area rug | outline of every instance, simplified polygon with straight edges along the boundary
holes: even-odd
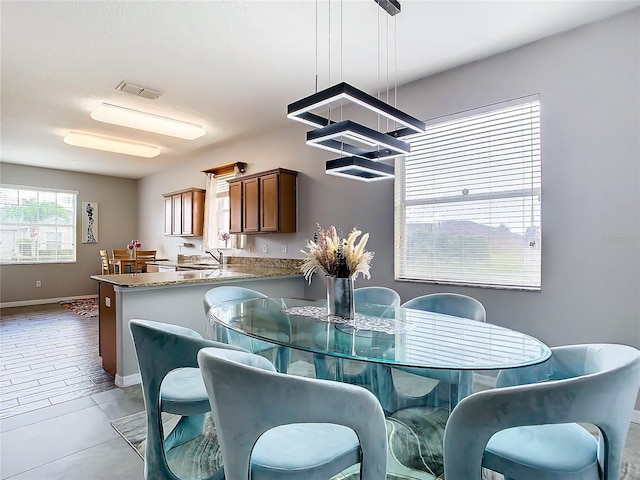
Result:
[[[94,297],[85,298],[70,300],[60,301],[59,304],[79,315],[85,317],[97,317],[99,314],[98,299]]]
[[[389,445],[388,470],[387,480],[443,480],[442,453],[442,441],[447,415],[446,411],[440,409],[433,411],[416,408],[397,412],[387,419],[387,426]],[[213,423],[209,417],[204,435],[172,449],[167,454],[167,460],[171,469],[179,478],[190,479],[206,478],[219,469],[222,460]],[[144,458],[146,428],[144,411],[110,422],[114,429],[131,445],[141,458]],[[640,480],[640,464],[624,461],[622,467],[620,480]],[[355,466],[336,476],[331,480],[359,480],[358,466]],[[169,432],[178,420],[179,416],[163,414],[163,423],[165,432]],[[482,480],[503,480],[503,476],[494,472],[483,470]],[[636,462],[633,455],[630,459],[627,452],[627,459]]]
[[[446,410],[426,411],[415,408],[406,410],[387,419],[387,428],[389,436],[389,469],[388,480],[435,480],[442,475],[442,441],[447,415]],[[172,449],[167,454],[167,460],[171,469],[178,477],[191,479],[204,478],[216,471],[221,463],[221,457],[213,422],[209,416],[204,435]],[[110,422],[114,428],[133,448],[144,459],[146,428],[144,411]],[[332,480],[355,480],[359,478],[358,467],[356,466],[336,476]],[[163,424],[165,432],[170,432],[179,417],[173,415],[163,414]]]

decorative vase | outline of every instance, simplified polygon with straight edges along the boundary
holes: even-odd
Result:
[[[354,279],[350,277],[346,278],[340,277],[326,276],[327,284],[327,305],[328,315],[351,319],[353,319],[355,315],[354,288]]]

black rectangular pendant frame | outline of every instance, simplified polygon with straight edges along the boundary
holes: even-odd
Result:
[[[292,119],[318,127],[326,126],[334,122],[319,115],[310,114],[310,111],[341,99],[349,100],[391,120],[404,125],[405,129],[396,130],[404,135],[411,133],[423,133],[426,125],[421,121],[382,101],[344,82],[342,82],[323,90],[288,105],[288,117]],[[401,135],[396,133],[396,137]],[[408,129],[407,133],[403,132]]]
[[[390,16],[394,16],[401,12],[401,6],[398,0],[374,0],[377,4],[385,10]]]
[[[410,152],[410,145],[387,134],[382,133],[359,124],[350,120],[330,124],[330,125],[307,132],[307,144],[315,146],[339,153],[344,153],[365,158],[375,158],[380,159],[397,157]],[[350,131],[358,135],[367,139],[370,143],[378,145],[383,148],[371,151],[330,137],[341,136],[342,131],[346,137]]]
[[[340,176],[362,181],[368,182],[387,179],[394,178],[394,166],[381,163],[358,157],[344,157],[336,159],[327,161],[326,166],[325,173],[331,175]]]

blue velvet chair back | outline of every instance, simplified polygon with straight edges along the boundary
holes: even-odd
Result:
[[[354,290],[354,298],[356,306],[360,303],[367,303],[395,307],[399,306],[401,299],[398,293],[394,290],[386,287],[373,286],[371,287],[362,287]]]
[[[473,389],[473,371],[452,371],[436,369],[401,367],[397,367],[396,370],[438,381],[437,385],[430,391],[423,395],[415,396],[409,395],[397,388],[391,368],[380,364],[376,368],[376,390],[384,409],[391,412],[415,406],[443,407],[452,408],[463,398],[471,393]],[[431,312],[485,322],[486,318],[486,312],[484,306],[477,299],[464,295],[452,293],[437,293],[416,297],[404,303],[401,307]]]
[[[236,480],[261,480],[281,478],[327,479],[354,464],[361,463],[361,478],[365,480],[382,480],[386,479],[387,443],[385,418],[379,403],[373,394],[361,387],[336,382],[300,377],[278,373],[268,360],[254,354],[207,348],[198,353],[198,360],[213,409],[213,414],[222,454],[226,478]],[[339,442],[338,437],[345,432],[359,445],[354,456],[345,457],[338,451],[326,462],[309,461],[313,467],[306,468],[305,460],[316,457]],[[285,443],[301,431],[308,431],[309,445],[291,447]],[[260,467],[255,458],[266,459],[276,466],[270,470]],[[270,443],[266,441],[268,434],[280,431],[279,442]],[[332,429],[342,426],[336,436],[330,435],[319,424]]]
[[[485,322],[486,320],[486,312],[484,306],[477,299],[464,295],[452,293],[437,293],[416,297],[404,303],[402,307],[444,314]]]
[[[145,455],[145,478],[151,480],[179,480],[171,471],[167,464],[165,447],[170,448],[164,439],[161,412],[167,412],[184,416],[169,436],[172,445],[182,443],[202,433],[204,426],[204,414],[211,409],[201,376],[198,369],[197,356],[199,350],[205,347],[215,347],[231,349],[238,348],[221,343],[204,339],[200,334],[188,328],[170,324],[145,320],[133,319],[128,323],[135,347],[140,373],[146,414],[147,432]],[[162,384],[167,377],[176,380]],[[211,478],[219,478],[219,473],[215,472]]]
[[[279,347],[273,344],[259,340],[253,339],[247,336],[219,326],[215,326],[215,338],[219,341],[240,347],[254,353],[259,353],[275,349],[275,361],[278,371],[285,373],[287,372],[290,360],[290,349],[282,346]],[[267,298],[267,296],[257,291],[243,287],[235,286],[220,286],[211,289],[205,293],[204,300],[204,306],[205,314],[208,314],[209,309],[213,306],[226,301],[235,300],[247,300],[252,299]],[[291,331],[282,332],[282,334],[291,337]]]
[[[375,369],[374,365],[363,363],[359,366],[353,361],[339,359],[334,361],[336,369],[340,370],[337,374],[332,376],[331,372],[330,363],[325,355],[319,354],[314,354],[314,365],[316,374],[316,378],[327,379],[333,379],[336,375],[340,376],[343,382],[359,385],[369,389],[373,389],[373,372]],[[362,287],[354,290],[354,299],[357,310],[357,305],[365,303],[393,307],[399,307],[401,299],[400,295],[394,290],[390,288],[378,286]],[[372,332],[363,331],[356,337],[356,342],[365,342],[370,345],[372,341]],[[322,330],[326,327],[318,322],[317,330]],[[351,340],[349,335],[348,341],[350,348]],[[345,372],[345,367],[348,367],[349,373]]]
[[[610,344],[587,344],[552,348],[552,358],[541,368],[531,366],[529,378],[539,383],[507,386],[516,379],[526,379],[527,375],[512,376],[506,373],[498,379],[499,388],[478,392],[462,400],[453,411],[446,425],[444,445],[445,477],[459,480],[480,480],[481,466],[494,469],[500,468],[507,477],[518,479],[556,479],[569,478],[567,473],[546,470],[545,465],[549,459],[532,457],[514,462],[510,458],[521,457],[524,450],[534,450],[552,440],[562,446],[556,453],[559,457],[566,456],[569,464],[577,457],[580,449],[589,448],[572,445],[570,439],[585,437],[577,435],[582,427],[572,422],[593,424],[600,430],[599,443],[593,445],[592,456],[598,460],[586,470],[572,474],[571,479],[598,479],[615,480],[619,478],[623,452],[630,421],[640,386],[640,351],[629,346]],[[496,441],[492,436],[502,431],[512,438],[528,438],[527,445],[514,441],[491,448]],[[526,432],[525,436],[517,436],[521,429]]]

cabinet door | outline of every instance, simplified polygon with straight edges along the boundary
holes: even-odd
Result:
[[[243,188],[243,232],[259,232],[259,178],[252,178],[242,182]]]
[[[181,233],[184,235],[193,235],[193,192],[186,192],[181,194],[182,214],[182,222]]]
[[[266,232],[275,232],[279,231],[279,194],[278,190],[279,184],[277,174],[271,174],[260,177],[260,230]]]
[[[172,208],[172,197],[164,197],[164,211],[165,215],[164,222],[164,235],[172,235],[172,221],[173,217]]]
[[[192,215],[191,234],[194,236],[202,236],[204,228],[204,216],[205,192],[200,190],[194,190],[192,193],[192,200],[191,211]]]
[[[242,214],[243,210],[242,203],[242,182],[234,182],[229,184],[230,214],[230,233],[242,233]]]
[[[173,220],[172,235],[179,235],[183,232],[181,231],[182,225],[182,194],[177,194],[172,196],[173,212]]]

